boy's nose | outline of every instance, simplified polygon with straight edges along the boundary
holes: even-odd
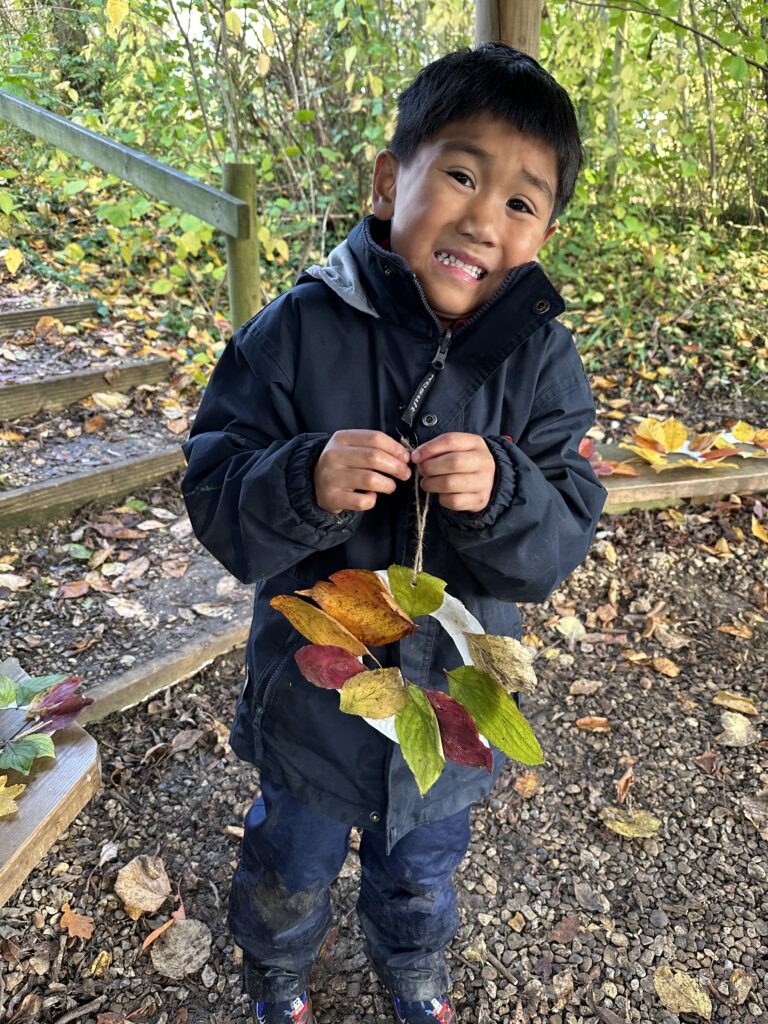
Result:
[[[491,200],[480,197],[476,197],[469,201],[456,227],[461,235],[475,243],[492,246],[497,244],[498,236],[498,209]]]

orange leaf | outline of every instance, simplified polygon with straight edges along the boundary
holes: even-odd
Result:
[[[633,768],[631,764],[620,779],[615,783],[617,794],[617,800],[619,804],[623,803],[627,796],[630,789],[634,782]]]
[[[672,678],[677,677],[680,673],[680,669],[671,659],[663,657],[656,657],[652,659],[652,667],[658,672]]]
[[[533,770],[526,770],[516,779],[514,784],[517,791],[523,798],[529,798],[535,795],[541,788],[541,781],[537,772]]]
[[[59,922],[62,929],[67,930],[70,936],[82,938],[87,940],[92,936],[94,925],[92,918],[77,913],[72,911],[68,903],[65,903],[62,907],[62,914]]]
[[[577,727],[585,731],[598,732],[608,732],[612,730],[608,718],[591,716],[586,716],[575,721]]]
[[[63,584],[59,589],[57,596],[68,599],[81,597],[88,593],[90,586],[89,582],[85,580],[73,581]]]
[[[286,595],[278,595],[270,600],[270,605],[287,617],[296,630],[313,643],[340,647],[354,655],[371,655],[367,647],[344,626],[321,610],[299,598]]]
[[[142,944],[142,952],[146,950],[155,940],[173,924],[175,923],[175,919],[171,917],[160,926],[151,932],[146,938]]]
[[[104,415],[97,413],[85,419],[84,427],[85,433],[94,433],[102,430],[106,425],[107,421]]]
[[[366,570],[342,570],[330,575],[330,582],[318,581],[311,589],[296,591],[297,594],[311,598],[329,615],[365,644],[380,646],[400,640],[414,631],[416,625],[401,609],[376,573]]]

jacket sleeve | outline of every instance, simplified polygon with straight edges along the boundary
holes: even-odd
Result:
[[[314,466],[331,435],[302,431],[292,400],[290,378],[271,354],[268,341],[252,319],[231,337],[211,376],[189,439],[181,446],[188,464],[181,488],[195,533],[202,544],[234,575],[245,584],[268,578],[319,550],[347,541],[359,524],[362,513],[346,511],[336,516],[316,506],[314,492]]]
[[[595,406],[577,351],[570,338],[570,373],[538,391],[528,423],[516,443],[498,435],[485,438],[496,462],[495,485],[488,507],[479,513],[453,512],[440,507],[442,524],[446,537],[484,588],[497,599],[520,602],[542,602],[584,560],[594,537],[607,492],[599,482],[588,460],[578,454],[579,443],[595,421]]]

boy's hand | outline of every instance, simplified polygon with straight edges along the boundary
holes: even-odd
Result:
[[[490,500],[495,478],[496,464],[488,446],[481,436],[468,433],[453,432],[444,434],[421,445],[411,453],[411,461],[416,464],[423,478],[421,485],[425,491],[438,494],[440,505],[452,511],[479,512],[485,508]]]
[[[412,474],[408,465],[409,453],[402,445],[381,431],[360,429],[351,429],[334,432],[321,454],[314,469],[315,500],[319,507],[333,514],[346,510],[359,511],[374,508],[378,493],[392,493],[396,488],[396,480],[408,480]]]

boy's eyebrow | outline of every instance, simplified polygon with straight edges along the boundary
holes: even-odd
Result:
[[[471,140],[455,139],[446,140],[440,144],[440,153],[457,152],[466,153],[479,159],[484,162],[488,162],[491,158],[491,154]],[[522,167],[520,174],[529,184],[544,194],[554,203],[554,196],[548,181]]]

